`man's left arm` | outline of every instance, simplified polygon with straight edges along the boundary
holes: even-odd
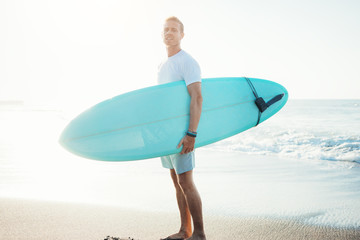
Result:
[[[200,119],[202,108],[202,104],[203,100],[201,90],[201,82],[196,82],[187,86],[188,92],[190,96],[191,100],[190,105],[190,118],[189,127],[188,131],[192,132],[196,132],[197,130]],[[188,153],[194,150],[195,140],[195,138],[187,135],[185,135],[177,147],[180,148],[183,144],[183,148],[180,154]]]

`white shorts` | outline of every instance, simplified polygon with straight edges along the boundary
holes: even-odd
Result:
[[[194,169],[195,167],[195,155],[194,151],[191,152],[186,154],[182,154],[182,155],[179,153],[161,157],[162,166],[165,168],[170,169],[175,169],[176,174],[181,174]]]

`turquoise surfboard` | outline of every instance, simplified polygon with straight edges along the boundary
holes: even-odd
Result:
[[[99,103],[82,113],[70,122],[61,134],[59,141],[61,145],[74,154],[87,158],[106,161],[128,161],[152,158],[177,153],[182,150],[176,148],[188,128],[190,98],[184,80],[145,88],[123,94]],[[203,102],[202,113],[198,128],[198,135],[196,139],[196,148],[216,142],[244,131],[261,123],[279,111],[286,104],[288,97],[288,92],[283,86],[271,81],[253,78],[233,77],[235,78],[210,78],[202,80],[202,88]],[[256,104],[255,99],[262,100]]]

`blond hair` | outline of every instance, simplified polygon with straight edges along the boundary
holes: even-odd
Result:
[[[176,17],[174,16],[170,16],[172,17],[168,17],[165,21],[165,22],[170,21],[174,21],[178,23],[179,23],[180,27],[180,30],[183,34],[184,30],[184,26],[182,22]]]

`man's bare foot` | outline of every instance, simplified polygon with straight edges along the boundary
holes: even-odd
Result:
[[[185,239],[191,236],[192,235],[188,233],[183,231],[181,231],[177,233],[169,236],[166,238],[160,239],[163,240],[179,239]]]
[[[196,234],[194,233],[191,237],[184,239],[187,240],[206,240],[206,238],[205,234]]]

